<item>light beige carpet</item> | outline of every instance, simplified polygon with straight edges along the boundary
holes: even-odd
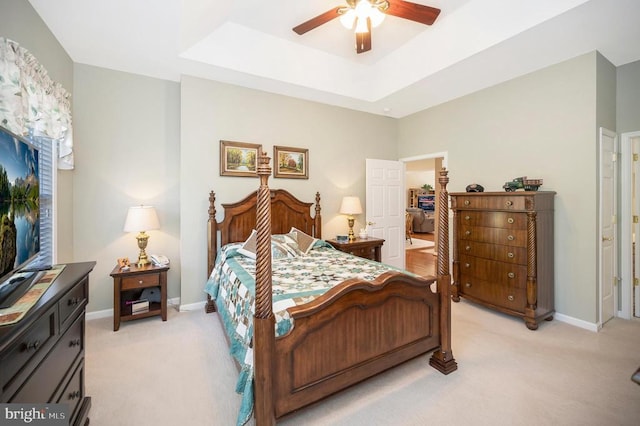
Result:
[[[411,241],[407,239],[405,241],[405,249],[407,250],[411,250],[424,249],[433,248],[436,244],[432,241],[424,240],[416,238],[412,238]]]
[[[544,322],[537,331],[529,331],[521,320],[481,308],[463,301],[452,307],[453,350],[459,369],[446,377],[428,365],[428,356],[422,356],[280,420],[281,425],[436,425],[637,425],[640,421],[640,387],[629,379],[640,364],[640,321],[611,320],[598,334],[556,321]],[[156,317],[122,324],[119,332],[113,332],[111,318],[88,321],[86,352],[86,392],[92,397],[91,426],[138,425],[234,425],[240,398],[234,391],[237,371],[230,357],[216,313],[207,315],[200,311],[178,313],[171,308],[167,323]]]

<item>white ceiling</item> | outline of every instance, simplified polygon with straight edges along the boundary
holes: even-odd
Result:
[[[337,18],[301,36],[292,31],[293,27],[334,7],[345,4],[343,0],[59,0],[28,0],[75,62],[176,81],[183,75],[190,75],[397,118],[401,117],[555,63],[595,50],[599,51],[617,67],[640,59],[640,0],[417,0],[413,2],[440,8],[442,12],[432,27],[391,16],[372,32],[372,51],[359,55],[355,53],[353,33],[342,27]]]

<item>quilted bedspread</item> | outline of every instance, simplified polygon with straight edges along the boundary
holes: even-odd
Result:
[[[242,367],[235,391],[242,394],[242,403],[237,422],[241,426],[250,419],[253,408],[253,319],[255,303],[255,260],[237,253],[243,244],[227,244],[220,250],[210,277],[204,289],[215,301],[217,309],[231,343],[230,352]],[[310,302],[334,286],[350,278],[373,279],[385,272],[396,269],[391,266],[347,254],[335,249],[323,240],[318,240],[310,251],[305,255],[272,259],[273,310],[275,318],[275,335],[280,336],[286,334],[294,325],[286,308]]]

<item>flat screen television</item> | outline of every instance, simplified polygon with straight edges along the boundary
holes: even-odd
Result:
[[[38,276],[37,271],[27,269],[29,264],[37,257],[40,251],[39,166],[39,153],[37,148],[26,140],[12,133],[0,126],[0,308],[6,308],[16,302],[31,286]]]
[[[418,207],[422,209],[423,211],[428,212],[434,212],[435,210],[435,195],[419,195],[418,198]]]

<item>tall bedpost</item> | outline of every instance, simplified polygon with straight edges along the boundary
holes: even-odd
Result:
[[[271,198],[268,181],[271,171],[269,164],[270,158],[264,153],[258,158],[258,175],[260,179],[260,185],[257,195],[257,211],[256,228],[257,232],[256,255],[255,309],[254,320],[254,366],[255,418],[257,426],[270,425],[275,425],[275,413],[273,397],[273,378],[275,339],[275,321],[272,309],[272,275],[271,252]]]
[[[211,191],[209,195],[209,201],[208,218],[207,231],[209,235],[208,242],[209,246],[207,251],[208,255],[207,264],[207,278],[209,277],[214,267],[217,253],[217,223],[215,218],[216,214],[215,203],[215,192]],[[205,312],[210,313],[216,311],[215,303],[209,294],[207,294],[207,301],[205,305]]]
[[[437,248],[438,252],[437,267],[437,284],[440,297],[440,323],[441,345],[433,354],[429,361],[430,365],[444,374],[449,374],[457,369],[457,364],[453,356],[451,345],[451,277],[449,269],[449,227],[448,223],[449,209],[447,185],[449,181],[447,170],[444,168],[439,171],[440,176],[439,181],[441,188],[439,196],[438,237]]]
[[[320,192],[316,192],[315,201],[314,227],[314,237],[317,238],[322,238],[321,225],[322,222],[321,217],[320,196]]]

